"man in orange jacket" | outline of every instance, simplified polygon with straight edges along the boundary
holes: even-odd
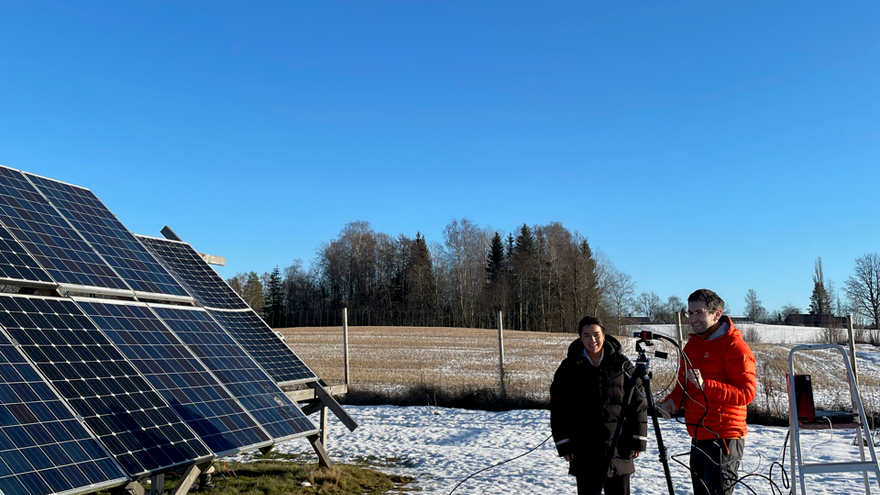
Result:
[[[737,479],[737,472],[743,453],[747,431],[746,418],[747,405],[754,399],[756,388],[756,363],[753,353],[728,316],[723,315],[724,302],[714,291],[700,288],[688,297],[688,314],[693,331],[685,347],[676,387],[661,405],[661,413],[668,417],[683,407],[688,431],[692,438],[690,458],[691,476],[695,495],[732,495]]]

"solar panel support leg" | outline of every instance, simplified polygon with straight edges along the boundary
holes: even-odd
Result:
[[[325,404],[350,431],[354,431],[357,427],[357,423],[325,389],[319,382],[310,382],[307,385],[314,390],[317,397],[319,399]]]
[[[209,462],[199,465],[191,465],[181,477],[180,481],[176,488],[172,491],[170,495],[186,495],[190,489],[202,472],[210,468],[213,462]]]
[[[319,461],[319,466],[323,468],[329,467],[331,463],[329,457],[329,455],[321,442],[319,434],[315,434],[308,437],[309,440],[318,457]]]
[[[165,476],[163,472],[162,474],[157,474],[150,477],[151,484],[150,491],[150,495],[164,495],[164,480]]]
[[[327,445],[328,425],[328,409],[326,406],[321,408],[320,415],[320,421],[319,425],[320,431],[320,440],[321,444],[325,446]]]
[[[317,411],[324,409],[326,407],[322,401],[319,400],[315,401],[311,401],[301,407],[302,412],[307,416],[309,416]]]
[[[125,485],[111,491],[114,495],[144,495],[145,491],[143,487],[138,481],[133,481]]]

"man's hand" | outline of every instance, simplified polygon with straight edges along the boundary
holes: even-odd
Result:
[[[565,455],[564,458],[566,461],[571,462],[573,459],[573,454],[567,454],[569,455]]]
[[[631,458],[634,459],[638,458],[640,454],[640,451],[636,451],[635,450],[631,451]]]
[[[675,411],[675,404],[673,399],[669,399],[661,404],[658,410],[662,416],[666,419],[671,419]]]
[[[704,384],[701,374],[700,370],[696,369],[691,369],[687,371],[687,379],[701,390],[703,390]]]

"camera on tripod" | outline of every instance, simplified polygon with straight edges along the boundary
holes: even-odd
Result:
[[[642,364],[647,367],[651,361],[646,356],[647,347],[654,347],[653,339],[662,339],[665,337],[658,335],[655,336],[652,331],[641,331],[633,333],[633,337],[638,339],[636,343],[636,349],[638,356],[636,364]],[[668,359],[668,353],[660,351],[655,351],[651,353],[656,357],[662,359]]]

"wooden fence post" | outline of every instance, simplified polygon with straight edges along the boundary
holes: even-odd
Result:
[[[852,369],[856,387],[857,389],[859,384],[856,362],[856,358],[854,338],[854,331],[852,315],[847,315],[847,320],[848,336],[850,355]]]
[[[504,351],[503,328],[503,316],[502,311],[498,310],[497,315],[498,336],[499,342],[499,368],[501,392],[502,397],[506,397],[505,375],[504,370]]]
[[[348,326],[348,317],[347,308],[343,308],[343,342],[344,364],[344,382],[347,387],[350,383],[349,364],[349,349]]]
[[[678,344],[681,345],[683,340],[682,328],[681,315],[680,311],[676,311],[677,327],[677,334]]]

